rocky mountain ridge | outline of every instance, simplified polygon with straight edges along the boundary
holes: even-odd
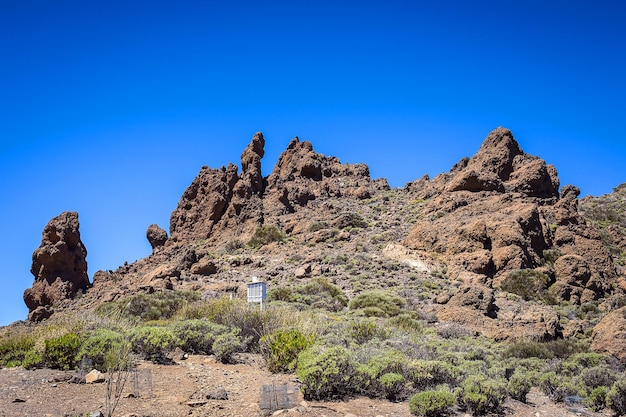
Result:
[[[243,294],[251,275],[256,275],[276,286],[289,285],[318,276],[327,277],[349,297],[369,288],[386,287],[399,293],[425,318],[461,324],[474,332],[500,339],[548,340],[590,331],[595,324],[573,319],[566,323],[552,304],[597,304],[607,313],[613,309],[611,302],[626,290],[624,275],[596,226],[587,222],[579,211],[578,189],[572,185],[560,186],[556,168],[537,157],[524,153],[510,131],[499,127],[489,134],[474,157],[461,159],[448,173],[411,182],[402,189],[391,189],[385,180],[371,180],[366,164],[342,164],[339,159],[314,152],[312,143],[293,138],[268,177],[261,176],[265,139],[257,132],[241,156],[241,173],[234,163],[216,170],[204,166],[182,196],[170,219],[170,234],[156,224],[149,227],[146,234],[154,251],[150,256],[116,270],[95,272],[92,285],[85,281],[87,267],[81,252],[60,263],[76,273],[72,274],[53,268],[54,260],[40,266],[42,255],[33,256],[34,286],[24,293],[32,321],[42,320],[56,310],[93,308],[103,302],[122,299],[133,293],[189,289],[201,292],[203,297],[215,297],[225,293]],[[58,218],[73,219],[59,240],[47,239],[35,253],[51,253],[68,238],[75,243],[76,213],[63,213],[43,230],[60,229]],[[285,236],[254,249],[245,245],[263,227]],[[531,295],[517,293],[516,285],[534,288]],[[599,344],[597,351],[621,349]],[[44,277],[41,272],[50,270],[52,275]]]

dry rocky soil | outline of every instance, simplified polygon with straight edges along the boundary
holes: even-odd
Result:
[[[210,356],[191,355],[188,359],[179,361],[171,365],[159,365],[143,361],[138,368],[136,382],[130,378],[114,415],[128,417],[169,417],[192,416],[241,417],[278,415],[288,417],[292,416],[341,417],[394,417],[411,416],[406,402],[397,403],[360,397],[338,402],[304,401],[298,389],[298,381],[294,375],[270,374],[262,365],[262,358],[257,355],[241,355],[237,364],[222,364]],[[105,401],[106,383],[79,384],[69,381],[77,372],[64,372],[46,369],[28,370],[21,368],[0,369],[0,417],[66,417],[86,416],[100,412],[106,416]],[[525,404],[508,398],[503,407],[501,415],[525,417],[572,417],[576,416],[599,417],[612,416],[609,412],[595,413],[578,404],[554,403],[538,390],[532,389]],[[265,398],[273,408],[262,409],[262,387],[276,391],[285,386],[292,399],[285,408],[272,406],[272,399]],[[227,399],[209,399],[206,395],[221,396],[225,390]],[[452,415],[470,417],[460,410],[455,410]]]

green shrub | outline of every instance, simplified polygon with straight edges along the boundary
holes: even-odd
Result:
[[[76,359],[79,363],[83,357],[91,359],[94,367],[103,371],[107,354],[107,353],[123,344],[127,343],[126,338],[120,333],[107,328],[99,328],[88,333],[78,352]]]
[[[350,301],[349,306],[349,310],[354,310],[370,308],[374,308],[379,310],[386,316],[394,316],[400,313],[406,304],[406,301],[401,297],[386,291],[380,290],[372,290],[360,294]]]
[[[588,368],[582,369],[578,377],[581,383],[589,393],[595,389],[603,386],[610,387],[613,385],[617,378],[616,374],[606,365],[601,365]]]
[[[561,402],[566,397],[574,395],[580,396],[584,395],[584,387],[577,381],[567,376],[559,375],[553,371],[540,374],[538,382],[538,387],[552,400],[556,402]]]
[[[200,295],[196,292],[186,291],[168,291],[164,292],[156,292],[152,294],[142,294],[134,296],[127,300],[123,301],[129,314],[145,321],[164,319],[170,318],[186,304],[198,300]]]
[[[307,297],[309,299],[305,303],[315,308],[321,308],[335,312],[341,311],[348,304],[348,300],[339,287],[332,284],[325,278],[318,278],[313,279],[308,283],[296,290],[296,293],[301,296]],[[296,294],[296,301],[302,302],[302,300],[298,299]]]
[[[157,363],[162,362],[167,362],[167,355],[175,345],[176,339],[173,332],[169,329],[164,327],[144,326],[135,329],[131,338],[132,350],[145,358]]]
[[[389,324],[401,330],[413,332],[422,332],[422,326],[420,322],[411,314],[407,313],[401,313],[396,316],[389,318]]]
[[[432,361],[422,360],[415,360],[408,365],[408,378],[416,390],[421,390],[443,384],[453,386],[457,385],[461,376],[459,369],[446,362],[437,360]]]
[[[341,399],[356,392],[353,384],[355,374],[354,363],[349,351],[345,348],[340,346],[334,346],[329,348],[314,346],[299,353],[296,374],[302,383],[301,389],[306,400],[318,400]]]
[[[348,228],[366,228],[369,226],[367,222],[359,213],[351,212],[346,212],[348,213],[343,213],[337,216],[332,222],[333,225],[341,229]]]
[[[527,394],[529,393],[532,386],[532,382],[531,377],[527,374],[520,371],[516,371],[509,380],[507,384],[507,389],[509,396],[517,400],[526,403]]]
[[[503,354],[504,357],[521,359],[528,358],[550,359],[557,358],[567,358],[578,353],[588,354],[588,347],[585,343],[575,340],[560,339],[547,342],[525,341],[520,341],[508,345]],[[592,356],[598,354],[591,354]]]
[[[573,375],[577,374],[584,369],[596,367],[605,364],[606,360],[604,356],[600,354],[593,352],[587,352],[583,353],[576,353],[570,356],[564,361],[563,366],[565,371],[569,374]]]
[[[276,301],[292,302],[293,292],[292,288],[281,286],[279,287],[274,287],[270,289],[267,293],[267,302]]]
[[[305,336],[300,330],[294,329],[288,329],[286,330],[277,330],[265,336],[261,339],[261,343],[266,347],[263,350],[270,372],[291,372],[295,370],[299,353],[312,345],[313,339],[313,335]]]
[[[378,325],[375,321],[369,320],[358,320],[350,323],[349,326],[350,337],[358,344],[363,344],[375,338],[382,340],[388,338],[388,333],[386,329]]]
[[[604,386],[601,386],[594,389],[585,400],[585,405],[590,408],[594,411],[599,411],[605,408],[606,405],[607,395],[610,389]]]
[[[212,352],[212,347],[215,340],[218,336],[229,331],[229,327],[215,323],[205,319],[191,319],[175,322],[171,328],[173,333],[176,338],[176,344],[182,349],[187,352],[208,354]]]
[[[424,417],[441,417],[447,415],[451,407],[453,407],[455,403],[455,395],[447,388],[439,388],[441,389],[420,392],[412,396],[409,402],[409,411],[414,415]]]
[[[622,378],[614,383],[613,385],[606,395],[606,403],[608,407],[619,415],[626,415],[626,378]]]
[[[311,223],[308,228],[309,233],[310,232],[314,232],[325,229],[329,228],[329,224],[325,221],[320,221],[312,223]]]
[[[77,364],[76,357],[81,344],[81,339],[79,335],[75,333],[68,333],[59,337],[48,339],[44,341],[44,356],[46,365],[51,368],[56,369],[61,369],[66,370],[75,369]]]
[[[550,284],[549,276],[539,271],[531,269],[512,270],[501,283],[501,289],[508,292],[519,295],[525,300],[538,300],[554,304],[554,300],[548,296],[548,288]]]
[[[34,349],[27,351],[23,358],[21,364],[25,369],[33,369],[43,367],[44,363],[44,358],[43,353]]]
[[[19,333],[4,336],[0,341],[0,367],[13,367],[23,365],[23,362],[26,357],[34,354],[35,345],[35,341],[32,336]]]
[[[277,226],[273,225],[267,226],[262,226],[257,229],[251,239],[249,240],[248,245],[253,248],[258,248],[269,243],[283,241],[286,236]]]
[[[233,359],[233,354],[238,351],[242,350],[242,345],[244,345],[239,335],[241,333],[241,329],[235,328],[229,332],[221,334],[214,339],[213,346],[213,351],[217,359],[223,363],[231,363]]]
[[[340,288],[330,283],[326,278],[319,277],[313,279],[308,283],[294,288],[280,287],[270,290],[268,296],[268,301],[282,301],[302,304],[316,308],[320,308],[335,312],[341,311],[347,306],[348,302],[347,298],[343,293]]]
[[[506,388],[503,383],[477,375],[472,375],[461,383],[461,390],[459,391],[457,399],[461,405],[465,406],[474,416],[483,415],[492,412],[498,411],[502,403],[506,397]]]
[[[404,376],[400,373],[390,372],[391,373],[386,373],[379,377],[379,382],[384,390],[384,394],[387,399],[391,401],[403,400],[406,396],[406,380]]]

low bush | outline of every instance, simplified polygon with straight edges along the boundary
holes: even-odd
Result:
[[[358,363],[355,364],[356,371],[355,376],[354,391],[368,396],[374,398],[386,398],[396,400],[402,399],[405,395],[406,375],[406,366],[408,359],[405,354],[397,350],[391,350],[387,348],[379,348],[377,349],[373,346],[367,346],[357,353]]]
[[[23,361],[28,357],[32,357],[36,353],[35,348],[35,341],[32,336],[19,333],[4,336],[0,341],[0,367],[13,367],[23,365]],[[32,361],[32,360],[29,361],[29,365]],[[41,354],[39,355],[42,360]]]
[[[248,341],[240,339],[241,328],[232,328],[229,332],[218,335],[213,343],[213,352],[218,360],[223,363],[231,363],[233,360],[233,354],[236,352],[241,351]]]
[[[403,400],[406,396],[406,380],[404,376],[400,373],[390,372],[391,373],[386,373],[380,376],[379,382],[382,387],[384,391],[384,395],[388,400],[393,401]]]
[[[604,386],[600,386],[592,390],[588,397],[584,401],[585,405],[594,411],[599,411],[605,408],[606,405],[607,395],[610,389]]]
[[[560,375],[552,371],[540,375],[538,381],[538,387],[552,400],[559,403],[569,396],[579,396],[584,395],[584,387],[577,381],[567,376]]]
[[[88,358],[92,360],[93,366],[97,369],[103,370],[104,368],[107,355],[111,350],[116,349],[121,345],[128,342],[123,334],[107,328],[98,328],[88,333],[79,350],[76,356],[76,360],[79,362],[84,358]]]
[[[539,271],[531,269],[512,270],[501,283],[501,289],[508,292],[519,295],[525,300],[538,300],[554,304],[554,300],[548,295],[548,288],[550,284],[549,276]]]
[[[588,345],[580,341],[565,339],[560,339],[547,342],[525,341],[516,342],[507,346],[503,354],[504,357],[521,359],[528,358],[550,359],[557,358],[566,358],[578,353],[588,353]]]
[[[445,361],[435,360],[415,360],[408,365],[408,378],[416,390],[422,390],[444,384],[455,387],[454,386],[458,385],[461,375],[460,370]]]
[[[152,294],[142,294],[134,296],[125,301],[127,310],[130,315],[138,317],[142,320],[147,321],[152,320],[167,319],[173,317],[176,312],[186,304],[198,300],[200,297],[197,292],[185,291],[177,291],[173,292],[156,292]]]
[[[257,305],[250,305],[243,299],[238,298],[230,299],[226,297],[222,298],[203,302],[201,305],[194,309],[203,313],[205,318],[210,321],[231,328],[238,328],[240,331],[240,338],[246,344],[240,348],[247,351],[252,351],[257,349],[259,345],[259,338],[265,333],[266,323],[270,314],[268,311],[261,311]]]
[[[172,350],[175,345],[176,339],[173,332],[169,329],[164,327],[147,326],[137,327],[134,331],[131,338],[132,350],[142,356],[143,358],[148,359],[156,363],[168,363],[167,354]]]
[[[349,310],[364,310],[369,308],[371,312],[375,310],[382,312],[383,316],[388,317],[398,315],[405,306],[406,302],[403,298],[387,291],[379,290],[373,290],[371,291],[363,292],[350,301],[349,306]],[[371,314],[376,316],[379,314]]]
[[[455,403],[455,396],[447,387],[434,390],[422,391],[412,396],[409,402],[409,409],[411,414],[422,417],[441,417],[446,416]]]
[[[44,358],[43,353],[35,349],[27,351],[22,360],[21,366],[27,369],[31,369],[40,368],[44,366]]]
[[[269,302],[276,301],[293,302],[294,291],[288,287],[280,286],[278,287],[274,287],[270,289],[267,293],[267,301]]]
[[[348,213],[343,213],[337,216],[332,222],[333,225],[341,229],[348,228],[366,228],[369,226],[366,220],[359,213],[353,212],[346,212]]]
[[[517,400],[525,403],[527,398],[527,394],[529,393],[532,386],[532,378],[526,373],[520,371],[516,371],[510,378],[507,383],[507,391],[509,396]]]
[[[189,319],[175,322],[171,327],[172,332],[176,338],[176,345],[187,352],[208,354],[212,352],[212,347],[215,340],[218,336],[229,331],[229,327],[215,323],[205,319]]]
[[[334,312],[342,311],[348,304],[347,298],[343,293],[340,288],[332,284],[325,278],[318,277],[311,280],[309,283],[292,288],[284,287],[278,287],[269,291],[268,296],[268,301],[282,301],[303,304],[315,308],[319,308]]]
[[[314,308],[322,308],[330,311],[337,312],[342,310],[348,305],[348,300],[340,288],[332,284],[325,278],[315,278],[303,286],[297,288],[295,292],[293,301],[302,302]]]
[[[355,375],[354,362],[348,350],[341,346],[323,347],[315,346],[303,351],[299,354],[296,374],[302,383],[301,389],[306,400],[319,400],[342,399],[355,393],[354,383]]]
[[[295,370],[299,353],[311,346],[314,338],[313,335],[304,335],[299,329],[288,329],[284,330],[277,330],[265,336],[260,340],[263,347],[262,351],[267,362],[268,368],[272,373],[281,372],[291,372]]]
[[[358,320],[350,323],[348,328],[351,339],[355,341],[358,344],[363,344],[375,338],[382,340],[388,338],[388,331],[373,320]]]
[[[602,365],[589,368],[582,369],[578,377],[582,385],[584,385],[587,391],[590,392],[597,388],[604,386],[609,388],[613,385],[617,378],[616,374],[606,365]]]
[[[483,415],[492,412],[498,411],[507,394],[505,384],[479,375],[472,375],[461,383],[461,388],[458,393],[457,398],[459,404],[467,408],[474,416]]]
[[[421,332],[422,328],[420,321],[415,318],[414,315],[407,313],[401,313],[396,316],[389,318],[389,324],[401,330],[412,332]]]
[[[272,225],[258,227],[254,234],[248,242],[248,246],[254,248],[258,248],[269,243],[283,241],[286,236],[276,225]]]
[[[66,370],[75,369],[77,364],[76,357],[81,345],[81,339],[79,335],[75,333],[68,333],[58,337],[44,340],[44,359],[47,366],[54,369],[61,369]]]
[[[606,405],[612,410],[619,415],[626,415],[626,378],[622,378],[614,383],[610,390],[606,393]]]

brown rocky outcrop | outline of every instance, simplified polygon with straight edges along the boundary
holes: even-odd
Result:
[[[371,194],[370,188],[389,188],[385,181],[372,181],[369,176],[369,168],[363,164],[342,164],[336,157],[327,157],[314,151],[310,142],[300,141],[297,137],[290,142],[286,150],[281,154],[272,174],[264,178],[261,171],[261,160],[264,155],[265,140],[259,131],[241,155],[242,172],[233,164],[217,169],[203,168],[184,193],[176,209],[171,215],[170,226],[171,238],[175,241],[224,239],[225,235],[249,238],[257,227],[263,224],[267,214],[275,215],[294,212],[299,207],[306,206],[309,201],[329,197],[368,198]]]
[[[168,238],[166,231],[155,224],[151,224],[148,228],[146,232],[146,236],[153,250],[153,251],[165,244]]]
[[[592,349],[597,352],[610,354],[616,357],[623,362],[626,362],[626,307],[622,307],[606,315],[595,327],[592,334]]]
[[[473,285],[496,286],[512,271],[522,269],[536,269],[546,263],[544,251],[554,248],[567,257],[557,261],[552,277],[556,282],[552,291],[557,298],[577,303],[593,300],[603,295],[617,274],[610,257],[603,247],[598,234],[588,226],[578,212],[578,188],[566,185],[559,196],[559,180],[555,168],[537,157],[524,153],[508,129],[498,128],[489,134],[473,158],[464,158],[446,174],[441,174],[431,181],[427,176],[407,186],[407,191],[421,198],[427,198],[422,214],[405,241],[406,246],[420,251],[439,254],[447,259],[449,277]],[[578,267],[570,262],[583,257],[590,272],[572,279],[567,271]]]
[[[204,166],[183,194],[170,219],[170,235],[154,224],[145,233],[153,248],[152,255],[114,270],[94,274],[94,283],[80,307],[97,305],[101,300],[116,301],[137,293],[186,289],[200,292],[203,298],[218,297],[226,292],[244,294],[246,281],[256,275],[275,285],[293,285],[294,278],[304,284],[313,277],[328,278],[351,298],[369,285],[396,288],[412,303],[443,322],[452,321],[476,332],[501,340],[553,340],[574,328],[573,318],[564,330],[554,307],[542,303],[550,297],[576,304],[604,297],[615,282],[616,270],[599,234],[578,211],[578,188],[565,185],[560,192],[556,170],[539,158],[524,153],[509,130],[498,128],[489,134],[474,157],[462,159],[448,172],[432,178],[425,176],[401,189],[390,190],[385,180],[371,180],[366,164],[342,164],[339,159],[315,152],[311,143],[293,138],[268,177],[263,177],[261,167],[265,142],[262,134],[256,133],[241,155],[241,171],[233,163],[216,170]],[[515,275],[529,280],[539,297],[505,294],[502,283]],[[245,244],[262,224],[281,237],[252,250]],[[45,305],[32,313],[33,321],[53,311]],[[410,284],[424,281],[421,290]]]
[[[50,307],[64,300],[73,298],[76,294],[89,287],[86,258],[87,252],[80,238],[78,214],[74,212],[65,212],[50,220],[43,230],[41,246],[33,252],[31,271],[35,278],[33,286],[25,291],[24,300],[29,310],[29,320],[36,321],[49,317],[53,311]]]
[[[170,224],[171,237],[176,241],[195,240],[201,240],[213,237],[215,230],[223,231],[231,228],[238,232],[246,232],[250,234],[263,220],[263,212],[260,197],[263,191],[263,178],[261,172],[261,159],[264,154],[264,146],[265,142],[262,134],[258,132],[253,137],[250,143],[241,155],[242,173],[238,173],[238,169],[233,163],[219,169],[202,168],[199,174],[185,191],[177,207],[171,215]]]
[[[332,197],[350,197],[360,199],[369,198],[371,194],[370,187],[388,188],[386,181],[378,182],[371,181],[369,174],[369,168],[364,164],[342,164],[338,158],[325,156],[314,151],[311,143],[307,141],[300,141],[297,136],[289,144],[286,150],[281,154],[273,171],[267,179],[266,197],[275,204],[275,207],[286,212],[293,212],[300,206],[306,206],[308,202],[316,199]]]

